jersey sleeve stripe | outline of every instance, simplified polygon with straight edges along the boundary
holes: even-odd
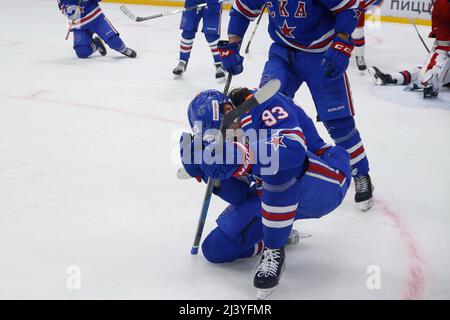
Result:
[[[298,128],[296,128],[292,130],[283,130],[280,132],[279,133],[288,139],[299,142],[306,151],[307,149],[305,136],[301,130],[294,130]]]
[[[339,13],[345,10],[352,8],[357,8],[359,5],[359,0],[344,0],[338,5],[330,9],[334,14]]]
[[[242,14],[248,18],[252,20],[259,16],[261,10],[253,10],[249,9],[246,5],[239,0],[236,0],[234,4],[233,5],[233,9],[234,9]]]
[[[234,144],[238,147],[236,148],[241,151],[242,156],[243,160],[241,165],[240,166],[233,174],[234,177],[238,177],[242,176],[248,172],[249,172],[253,165],[254,160],[252,150],[243,145],[235,142]]]
[[[101,14],[102,14],[102,11],[100,7],[98,7],[95,9],[90,13],[84,17],[80,19],[74,21],[73,26],[77,27],[77,28],[87,24],[94,20],[95,19]]]

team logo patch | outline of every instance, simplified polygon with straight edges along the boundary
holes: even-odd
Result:
[[[204,115],[205,115],[206,111],[206,109],[202,106],[198,108],[197,111],[197,115],[200,117]]]
[[[279,147],[286,147],[285,142],[284,144],[283,140],[285,137],[284,135],[274,134],[271,138],[271,140],[266,143],[272,145],[275,151],[277,151]]]

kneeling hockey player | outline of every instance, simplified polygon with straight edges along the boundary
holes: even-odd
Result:
[[[215,186],[214,193],[231,204],[217,219],[218,226],[206,238],[202,244],[202,250],[205,258],[214,263],[222,263],[261,254],[254,277],[254,285],[257,290],[257,297],[262,299],[272,292],[279,283],[281,274],[285,267],[285,245],[298,243],[298,233],[292,229],[295,220],[319,218],[331,212],[339,206],[345,196],[351,181],[350,158],[348,152],[340,146],[329,146],[320,137],[312,121],[293,100],[279,93],[255,108],[231,125],[232,132],[237,134],[219,146],[214,138],[223,116],[250,96],[253,92],[246,88],[238,88],[231,91],[228,97],[215,90],[204,91],[194,98],[188,108],[188,116],[194,135],[184,133],[180,143],[182,161],[186,172],[200,181],[211,178],[220,180],[221,184]],[[207,155],[214,155],[216,161],[212,161]],[[265,159],[262,154],[270,156]]]
[[[110,48],[122,54],[134,59],[137,55],[135,51],[127,47],[120,37],[118,32],[113,26],[103,13],[99,5],[100,0],[58,0],[58,6],[60,10],[69,20],[69,31],[73,32],[74,38],[74,49],[78,58],[87,58],[97,51],[104,57],[107,53],[106,48],[102,41],[106,42]],[[99,36],[94,36],[95,33]]]

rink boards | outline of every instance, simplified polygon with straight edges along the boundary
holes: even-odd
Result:
[[[385,0],[380,10],[370,12],[367,14],[368,20],[374,23],[382,21],[386,22],[405,23],[411,23],[410,19],[413,19],[415,24],[424,25],[431,25],[430,9],[431,1],[429,0]],[[179,7],[184,5],[184,1],[174,0],[104,0],[102,1],[107,2],[152,5],[169,6]],[[224,8],[226,9],[230,9],[230,4],[226,4]]]

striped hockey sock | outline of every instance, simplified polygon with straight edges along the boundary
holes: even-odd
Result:
[[[180,60],[186,61],[187,62],[189,60],[191,52],[193,45],[194,39],[186,39],[182,37],[180,43]]]

